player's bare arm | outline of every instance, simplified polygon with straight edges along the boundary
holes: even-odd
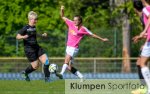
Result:
[[[144,37],[150,25],[150,14],[148,17],[148,21],[143,31],[144,32],[141,32],[139,37],[141,38]]]
[[[22,36],[21,34],[17,34],[16,39],[24,39],[28,38],[28,35],[26,35]]]
[[[147,37],[147,33],[142,37],[139,35],[134,36],[132,39],[134,43],[137,43],[139,40],[144,39]]]
[[[106,38],[103,38],[95,34],[92,34],[91,37],[96,38],[105,42],[106,41],[110,41]]]
[[[144,0],[141,0],[143,4],[145,7],[150,5]]]
[[[132,39],[134,43],[136,43],[142,38],[138,35],[137,35],[132,38]]]
[[[61,8],[60,13],[61,18],[65,21],[67,19],[64,15],[64,6],[62,4]]]
[[[148,29],[150,24],[150,14],[148,17],[148,21],[143,31],[143,32],[140,33],[140,35],[138,35],[132,38],[133,42],[136,43],[141,39],[146,37],[144,36],[148,36],[147,35],[146,33]]]

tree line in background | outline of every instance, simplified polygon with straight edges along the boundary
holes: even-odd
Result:
[[[17,33],[21,28],[27,24],[27,16],[28,12],[32,10],[38,13],[38,15],[37,32],[41,34],[45,31],[48,35],[49,36],[46,38],[40,38],[39,36],[38,40],[39,44],[46,50],[49,56],[58,57],[64,56],[65,52],[65,44],[66,40],[67,28],[64,22],[61,20],[59,12],[60,12],[60,6],[63,5],[65,6],[65,16],[71,19],[72,19],[75,14],[80,14],[83,18],[83,23],[88,29],[102,37],[106,37],[110,39],[110,42],[106,42],[104,43],[96,39],[90,38],[86,36],[82,42],[81,40],[80,49],[78,56],[87,57],[118,57],[122,56],[122,36],[123,38],[122,31],[122,20],[118,20],[124,15],[120,12],[125,12],[128,16],[131,28],[130,32],[131,36],[132,37],[140,32],[142,29],[139,18],[135,15],[131,0],[127,2],[118,6],[114,6],[112,3],[111,5],[109,0],[7,0],[9,1],[5,0],[0,2],[0,51],[0,56],[24,56],[23,43],[21,40],[16,40],[15,37]],[[138,53],[139,47],[141,43],[136,44],[138,45],[131,45],[131,56],[134,57],[139,55],[137,55]]]

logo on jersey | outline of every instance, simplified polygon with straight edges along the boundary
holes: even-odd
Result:
[[[30,35],[31,35],[35,34],[36,28],[28,28],[27,30],[27,34]]]
[[[70,30],[70,33],[73,35],[77,35],[77,34],[74,30]]]
[[[26,30],[29,31],[27,32],[34,31],[36,30],[36,28],[30,28]]]

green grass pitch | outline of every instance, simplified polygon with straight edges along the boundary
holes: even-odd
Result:
[[[63,80],[57,80],[52,82],[46,83],[42,80],[35,80],[28,82],[20,80],[0,80],[0,94],[65,94],[65,81]]]

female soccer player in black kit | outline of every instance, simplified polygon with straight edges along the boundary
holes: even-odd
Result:
[[[36,35],[37,35],[36,31],[36,27],[35,27],[37,20],[37,13],[33,12],[35,11],[30,11],[28,14],[28,24],[21,29],[18,33],[16,37],[16,39],[23,39],[24,45],[24,49],[26,57],[27,57],[31,64],[22,72],[22,74],[26,81],[30,81],[30,79],[28,75],[30,73],[36,70],[39,66],[39,61],[44,64],[44,70],[45,78],[45,82],[49,82],[50,80],[50,73],[48,69],[49,65],[49,61],[47,56],[42,48],[38,45]],[[43,36],[43,37],[48,35],[45,33],[41,35]]]

